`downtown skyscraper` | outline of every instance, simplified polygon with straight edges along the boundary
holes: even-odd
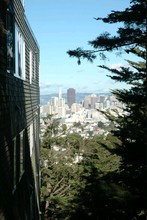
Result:
[[[71,105],[76,102],[76,96],[75,89],[73,88],[69,88],[67,91],[67,103],[70,108],[71,108]]]

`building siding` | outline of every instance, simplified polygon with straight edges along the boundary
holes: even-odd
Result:
[[[13,219],[17,220],[40,219],[39,214],[39,189],[40,185],[39,172],[39,58],[39,46],[30,27],[26,18],[23,6],[20,0],[1,0],[0,3],[0,199],[0,219]],[[16,24],[23,36],[25,43],[25,81],[15,76],[15,71],[11,72],[7,71],[8,67],[7,58],[7,27],[6,25],[7,9],[10,4],[13,10],[14,25]],[[34,77],[33,76],[31,84],[30,82],[30,61],[29,54],[31,50],[33,54],[33,62],[36,62],[32,69]],[[30,137],[30,125],[33,124],[34,133],[33,140],[33,148],[32,155],[30,155],[30,142],[32,137]],[[21,173],[20,161],[22,156],[21,153],[21,144],[23,147],[23,173]],[[22,144],[20,138],[21,138],[20,134],[23,134]],[[15,178],[15,184],[13,183]]]

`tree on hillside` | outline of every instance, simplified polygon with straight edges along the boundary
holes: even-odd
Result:
[[[116,178],[119,171],[119,166],[120,158],[115,154],[113,154],[113,150],[115,145],[121,142],[110,134],[107,136],[95,136],[91,138],[84,139],[84,146],[82,155],[83,159],[79,162],[78,167],[78,176],[77,180],[75,184],[76,192],[78,192],[74,195],[73,199],[69,205],[69,211],[70,215],[69,219],[74,219],[78,220],[83,219],[111,219],[112,216],[114,220],[119,211],[117,209],[119,203],[124,205],[124,196],[126,192],[121,185],[114,181],[114,177]],[[112,214],[115,212],[115,215]]]
[[[67,53],[72,57],[77,57],[79,65],[81,63],[81,59],[86,59],[91,62],[96,58],[98,54],[105,59],[105,52],[119,51],[123,51],[128,54],[133,54],[138,58],[138,62],[128,60],[129,67],[120,67],[120,69],[110,69],[109,67],[102,65],[98,66],[111,72],[110,77],[114,80],[120,82],[124,82],[130,85],[130,89],[120,90],[122,89],[113,90],[112,92],[121,102],[125,103],[127,114],[117,117],[117,129],[113,132],[122,142],[121,146],[117,147],[115,152],[121,156],[121,167],[120,165],[121,172],[119,176],[120,182],[128,191],[129,195],[132,195],[129,200],[126,198],[127,205],[121,208],[121,212],[125,213],[126,219],[138,219],[145,216],[147,212],[147,192],[146,188],[147,182],[147,76],[146,53],[147,46],[146,25],[146,0],[131,0],[129,6],[123,11],[112,11],[106,18],[96,18],[97,21],[101,20],[105,23],[111,24],[120,22],[124,24],[117,31],[116,35],[112,36],[106,32],[97,37],[95,40],[89,41],[89,44],[94,48],[91,50],[85,50],[78,48],[75,50],[69,50]]]
[[[77,133],[69,134],[62,136],[58,134],[62,134],[56,119],[52,121],[52,116],[50,115],[44,118],[47,126],[41,146],[41,175],[42,179],[41,196],[41,203],[42,219],[68,219],[66,220],[75,219],[89,219],[89,214],[92,213],[90,216],[94,219],[99,216],[103,217],[102,213],[106,211],[109,218],[111,209],[111,213],[115,210],[116,206],[112,209],[109,205],[109,200],[113,200],[111,196],[115,197],[118,193],[118,186],[120,188],[117,184],[112,182],[112,173],[117,173],[119,169],[119,157],[111,152],[116,144],[120,144],[119,140],[111,135],[106,136],[97,136],[84,139]],[[123,198],[119,199],[115,199],[115,204]],[[54,133],[55,125],[58,132]],[[48,148],[48,140],[51,146]],[[98,183],[100,187],[98,189],[97,184]],[[105,187],[101,186],[105,183]],[[94,200],[96,204],[92,204]],[[82,206],[82,210],[78,209]],[[101,210],[101,213],[97,213]],[[103,207],[103,205],[108,207]]]
[[[46,126],[45,132],[42,140],[41,147],[41,177],[42,181],[41,188],[41,201],[42,219],[65,219],[68,214],[68,210],[69,204],[73,197],[76,192],[75,186],[75,182],[76,182],[78,178],[77,167],[77,159],[79,155],[80,148],[82,148],[83,144],[83,138],[79,134],[75,134],[65,135],[65,132],[67,128],[65,125],[60,126],[60,119],[53,119],[53,115],[49,115],[43,119]]]

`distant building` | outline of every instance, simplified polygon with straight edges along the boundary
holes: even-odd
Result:
[[[84,104],[83,102],[84,108],[89,109],[91,108],[91,100],[90,96],[85,96],[84,99]]]
[[[106,98],[106,96],[104,95],[100,95],[99,97],[99,101],[102,103],[104,103],[104,102]]]
[[[40,109],[41,116],[47,115],[50,114],[56,115],[57,117],[61,117],[61,118],[65,117],[66,113],[66,109],[65,100],[66,99],[62,98],[61,88],[59,91],[59,96],[57,97],[53,97],[48,101],[47,105],[41,106]]]
[[[80,111],[81,107],[80,108],[80,104],[74,103],[71,105],[71,112],[76,112]]]
[[[95,109],[95,105],[97,101],[97,96],[94,94],[93,94],[89,96],[85,96],[84,99],[84,107],[87,109]]]
[[[95,109],[95,105],[97,101],[97,97],[96,94],[92,94],[91,97],[91,109]]]
[[[75,89],[71,88],[70,87],[67,91],[67,103],[70,108],[72,104],[75,103],[76,103],[76,98]]]
[[[1,0],[0,3],[0,219],[5,220],[40,220],[39,196],[40,192],[39,147],[39,100],[40,96],[39,91],[39,47],[37,42],[25,16],[24,1],[22,0]]]

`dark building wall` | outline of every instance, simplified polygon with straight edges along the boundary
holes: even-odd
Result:
[[[26,19],[23,6],[20,0],[0,0],[0,219],[4,219],[9,220],[13,219],[17,220],[39,219],[39,189],[40,185],[39,172],[39,46],[29,25]],[[19,54],[17,50],[18,48],[16,37],[17,39],[17,33],[25,49],[21,49]],[[22,60],[21,67],[24,75],[19,75],[16,70],[20,63],[15,61],[18,59]],[[9,28],[13,36],[11,43],[13,43],[12,47],[8,48],[9,38],[8,32]],[[8,49],[12,49],[12,56],[8,56]],[[23,57],[20,56],[22,51],[23,50]]]

